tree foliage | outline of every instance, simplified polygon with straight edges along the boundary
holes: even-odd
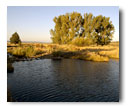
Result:
[[[53,20],[55,24],[55,25],[54,29],[51,29],[50,32],[52,36],[51,38],[53,42],[53,43],[64,44],[71,44],[69,43],[75,44],[80,46],[85,45],[95,44],[100,45],[104,45],[110,43],[113,37],[114,29],[114,27],[109,17],[106,17],[101,15],[97,16],[93,16],[93,14],[89,13],[90,14],[85,13],[83,18],[80,13],[74,12],[72,13],[68,13],[64,15],[60,15],[60,16],[54,18]]]
[[[16,44],[20,44],[21,42],[20,38],[17,32],[15,32],[10,39],[10,43]]]

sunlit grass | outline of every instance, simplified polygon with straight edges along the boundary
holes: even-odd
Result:
[[[30,46],[26,47],[19,47],[13,48],[10,50],[7,51],[9,52],[15,56],[20,57],[31,57],[42,54],[43,52],[41,49],[32,47],[33,46]]]
[[[119,42],[114,42],[116,43],[110,43],[109,45],[101,46],[94,45],[88,46],[79,47],[74,45],[67,45],[51,44],[34,43],[23,43],[23,44],[19,46],[20,45],[12,45],[8,43],[8,53],[10,53],[15,56],[24,57],[40,57],[48,54],[49,58],[55,57],[68,58],[80,59],[92,61],[109,61],[110,58],[119,58]]]
[[[116,48],[116,49],[109,51],[100,51],[99,54],[102,55],[106,56],[110,58],[113,58],[118,59],[119,57],[119,48]]]

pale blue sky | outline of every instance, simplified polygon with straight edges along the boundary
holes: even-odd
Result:
[[[7,41],[14,32],[18,32],[20,36],[22,41],[34,41],[47,42],[51,42],[50,36],[51,37],[49,30],[54,27],[55,23],[54,25],[53,18],[56,16],[58,16],[66,13],[77,12],[81,13],[82,15],[85,13],[92,13],[94,16],[101,15],[108,17],[110,17],[110,19],[115,27],[114,41],[115,40],[119,40],[119,7],[115,6],[110,7],[109,5],[108,7],[102,6],[104,7],[98,6],[61,6],[57,7],[53,6],[40,6],[42,7],[36,6],[9,6],[7,10]]]

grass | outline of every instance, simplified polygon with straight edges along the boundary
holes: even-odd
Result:
[[[93,61],[109,61],[109,59],[114,58],[119,59],[119,42],[113,42],[108,45],[103,46],[99,46],[95,45],[79,47],[74,45],[66,45],[50,44],[34,43],[23,43],[21,46],[17,45],[13,45],[8,43],[8,53],[10,53],[15,56],[20,57],[27,57],[31,58],[42,57],[48,56],[46,57],[51,58],[57,57],[66,58],[79,59]]]
[[[22,47],[18,47],[14,48],[16,47],[12,48],[12,50],[9,50],[9,53],[13,54],[14,56],[21,57],[34,57],[34,56],[42,54],[43,52],[41,49],[35,48],[32,46],[25,47],[21,46]]]
[[[109,58],[105,56],[98,55],[97,53],[93,52],[86,52],[88,53],[84,54],[72,57],[75,59],[78,59],[92,61],[96,61],[98,62],[103,61],[109,61]]]
[[[116,48],[110,51],[100,51],[99,54],[102,55],[106,56],[110,58],[113,58],[118,59],[119,57],[119,48]]]

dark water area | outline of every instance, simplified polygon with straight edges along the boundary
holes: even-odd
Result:
[[[14,69],[15,67],[14,73],[8,73],[8,88],[9,88],[13,98],[17,101],[22,102],[75,102],[118,102],[119,100],[119,60],[111,60],[108,62],[95,62],[79,60],[69,59],[57,60],[45,59],[41,59],[43,60],[23,61],[13,63]]]

